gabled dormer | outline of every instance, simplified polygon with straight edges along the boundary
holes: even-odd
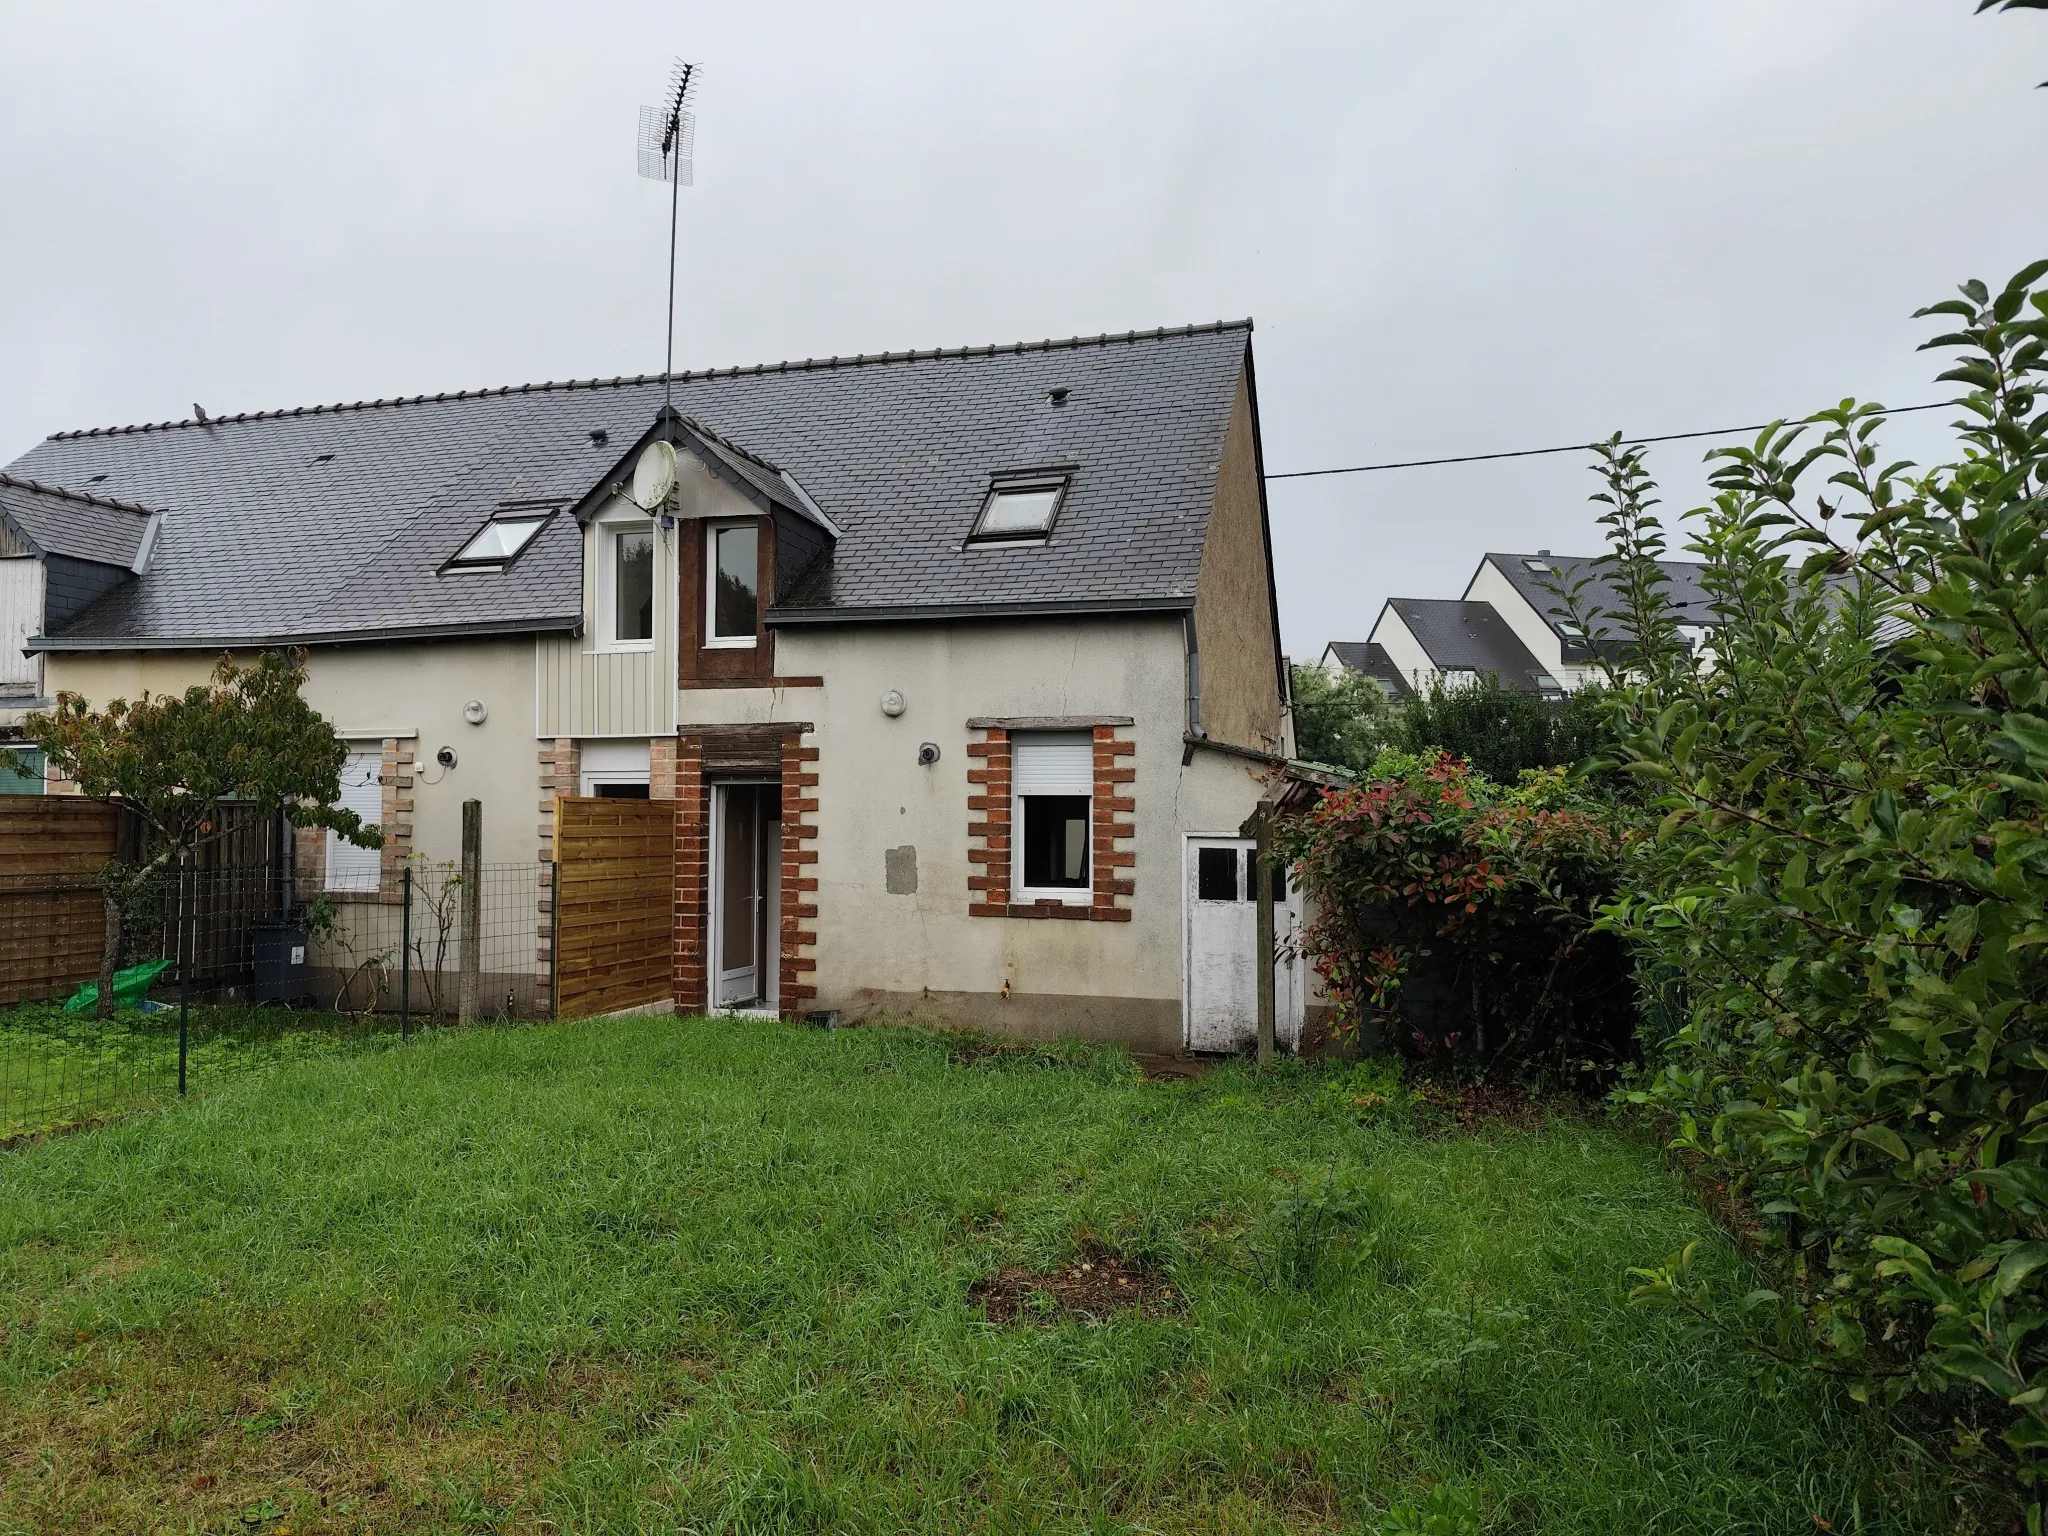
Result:
[[[164,515],[146,506],[0,474],[0,711],[24,712],[44,705],[42,660],[35,643],[58,631],[104,595],[148,570]]]
[[[583,535],[583,633],[572,663],[565,641],[554,643],[559,655],[543,662],[542,733],[626,735],[673,730],[677,688],[771,686],[776,680],[773,632],[765,622],[770,607],[818,562],[828,559],[840,530],[791,474],[692,418],[666,411],[619,456],[597,485],[570,509]],[[649,507],[640,504],[654,482],[635,473],[657,444],[668,444],[675,456],[672,483]]]

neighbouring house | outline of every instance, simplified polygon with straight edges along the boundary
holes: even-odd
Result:
[[[455,857],[462,801],[482,801],[486,863],[552,858],[562,796],[672,801],[672,927],[660,993],[682,1008],[911,1014],[1019,1035],[1079,1034],[1148,1049],[1237,1049],[1253,1029],[1257,971],[1246,821],[1292,747],[1264,499],[1249,321],[1023,344],[820,359],[676,375],[668,410],[660,376],[540,384],[56,434],[6,470],[46,517],[102,530],[118,514],[149,530],[82,606],[46,605],[15,669],[41,668],[40,697],[66,690],[98,700],[195,682],[219,655],[293,644],[310,652],[307,694],[352,746],[343,798],[385,830],[381,852],[312,838],[299,852],[306,880],[338,900],[389,901],[402,860]],[[629,495],[642,454],[660,441],[676,453],[675,488],[647,511]],[[1298,1034],[1305,980],[1297,960],[1278,967],[1282,1038]],[[84,535],[23,539],[55,592],[57,560],[78,561]]]
[[[1465,686],[1491,673],[1507,688],[1549,694],[1571,691],[1601,676],[1600,655],[1627,644],[1629,636],[1610,619],[1590,637],[1570,617],[1558,589],[1578,590],[1584,608],[1612,611],[1620,606],[1619,596],[1592,557],[1558,557],[1543,549],[1534,554],[1487,553],[1458,600],[1390,598],[1365,642],[1330,642],[1323,663],[1371,676],[1395,698],[1426,690],[1439,680],[1451,687]],[[1702,583],[1703,564],[1667,559],[1659,562],[1683,640],[1699,653],[1712,623],[1711,600]]]
[[[0,473],[0,747],[15,751],[20,765],[0,764],[0,793],[40,793],[44,788],[40,755],[18,745],[20,720],[51,702],[44,685],[44,663],[30,642],[64,625],[121,582],[147,570],[161,518],[149,507],[80,490],[63,489],[18,476]]]
[[[1346,671],[1361,674],[1375,683],[1389,699],[1397,701],[1413,696],[1414,689],[1382,644],[1377,643],[1332,641],[1326,647],[1320,663],[1324,671],[1335,677]]]

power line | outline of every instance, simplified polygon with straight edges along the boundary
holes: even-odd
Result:
[[[1593,443],[1578,443],[1566,445],[1445,457],[1267,474],[1266,481],[1363,473],[1419,467],[1428,467],[1588,451],[1601,445]],[[1760,432],[1774,423],[1760,423],[1752,426],[1714,429],[1620,439],[1623,445],[1631,446]],[[1940,401],[1904,407],[1881,408],[1876,414],[1887,415],[1954,407],[1962,402]]]

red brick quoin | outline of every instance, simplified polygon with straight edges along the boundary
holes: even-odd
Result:
[[[1092,812],[1092,901],[1087,905],[1050,900],[1020,903],[1010,901],[1013,848],[1010,732],[999,727],[982,730],[985,740],[968,744],[970,906],[972,916],[1107,921],[1131,921],[1129,899],[1134,891],[1134,813],[1135,745],[1117,738],[1117,726],[1096,725],[1092,729],[1094,756]]]

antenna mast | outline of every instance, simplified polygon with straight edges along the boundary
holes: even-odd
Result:
[[[670,183],[672,191],[671,226],[664,388],[665,411],[672,411],[675,288],[680,187],[693,184],[694,113],[690,111],[702,66],[677,59],[661,107],[640,108],[638,167],[640,176]]]

